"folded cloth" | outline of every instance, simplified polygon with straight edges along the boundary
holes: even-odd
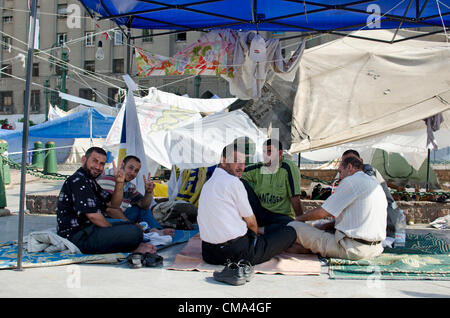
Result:
[[[29,253],[43,252],[52,253],[58,252],[72,254],[82,254],[78,247],[68,240],[56,234],[56,231],[53,229],[43,231],[35,232],[30,233],[24,240],[25,243],[27,243],[26,248]]]
[[[144,242],[149,242],[155,246],[162,245],[167,245],[171,243],[172,243],[172,237],[169,235],[160,235],[159,233],[155,232],[151,232],[147,233],[144,233]]]
[[[437,219],[430,223],[430,225],[436,228],[441,229],[445,229],[449,227],[450,225],[450,215],[445,215],[447,216],[437,218]]]

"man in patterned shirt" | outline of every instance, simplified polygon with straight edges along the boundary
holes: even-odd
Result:
[[[157,248],[148,243],[143,243],[143,231],[140,226],[126,222],[112,224],[107,221],[104,215],[108,206],[120,206],[123,196],[123,190],[125,178],[123,172],[114,166],[116,186],[112,194],[104,190],[97,184],[96,179],[103,171],[106,161],[106,153],[101,147],[90,147],[82,158],[82,166],[64,182],[57,202],[57,235],[68,239],[78,247],[82,253],[92,254],[123,252],[155,253]]]

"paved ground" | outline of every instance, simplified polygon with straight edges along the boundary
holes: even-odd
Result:
[[[214,281],[211,273],[172,271],[165,269],[172,264],[176,255],[186,244],[182,244],[159,252],[165,259],[163,268],[130,269],[125,265],[72,265],[18,270],[0,270],[0,298],[10,297],[77,298],[126,298],[130,297],[161,298],[273,298],[344,297],[371,298],[446,297],[450,297],[450,281],[413,281],[335,280],[329,279],[326,266],[322,266],[322,275],[315,276],[256,275],[254,280],[242,286],[231,286]],[[0,217],[0,243],[18,239],[19,184],[14,184],[6,188],[8,208],[14,215]],[[56,216],[41,216],[25,215],[24,234],[55,227]],[[26,193],[60,190],[62,181],[42,181],[35,179],[31,180],[27,179]],[[409,226],[407,231],[416,233],[431,232],[450,241],[450,230],[436,230],[423,225]]]

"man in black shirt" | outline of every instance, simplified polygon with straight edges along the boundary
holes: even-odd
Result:
[[[120,206],[123,194],[124,176],[121,170],[114,167],[115,185],[115,191],[111,194],[104,190],[97,184],[96,179],[103,171],[106,161],[106,153],[101,147],[91,147],[82,158],[82,166],[71,176],[64,183],[59,196],[57,206],[57,235],[68,239],[76,245],[82,253],[91,254],[97,254],[123,252],[155,253],[157,248],[148,243],[143,243],[143,231],[140,226],[126,222],[115,224],[109,223],[103,214],[109,206],[114,207]]]

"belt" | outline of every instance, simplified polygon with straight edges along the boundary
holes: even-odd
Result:
[[[383,241],[367,241],[362,239],[354,238],[349,238],[357,242],[368,245],[376,245],[381,243]]]

